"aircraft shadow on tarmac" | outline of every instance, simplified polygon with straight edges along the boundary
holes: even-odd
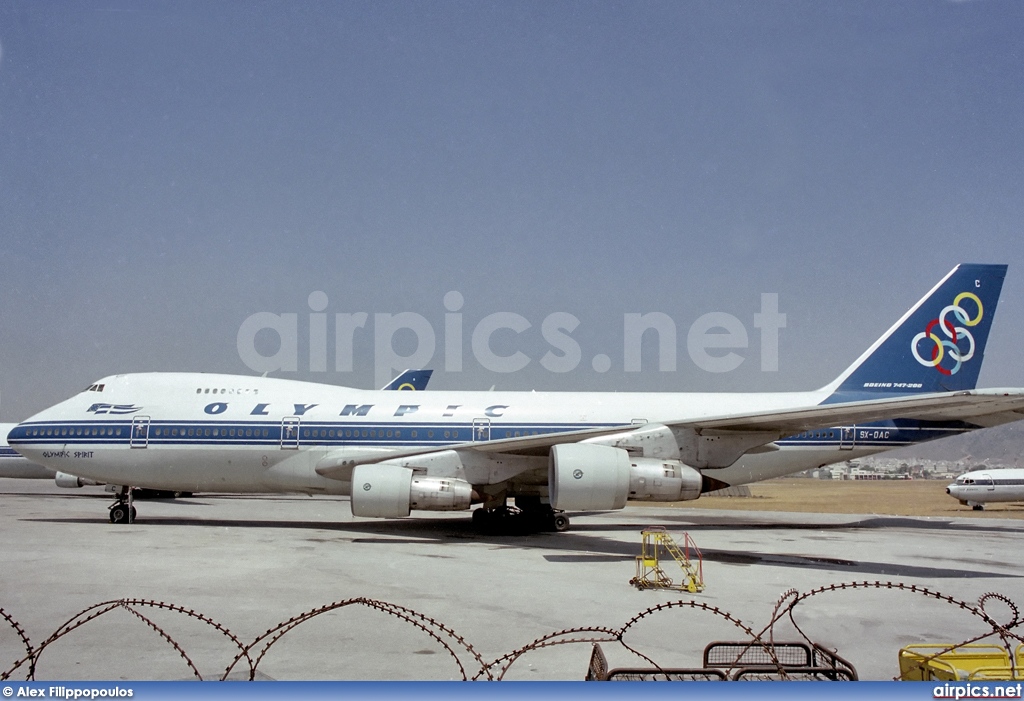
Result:
[[[637,530],[656,520],[660,526],[668,522],[677,523],[681,529],[693,532],[728,530],[812,530],[816,531],[866,529],[891,529],[895,528],[968,533],[982,535],[1003,533],[1017,536],[1024,532],[1024,523],[1019,527],[999,525],[986,520],[963,517],[950,519],[883,515],[857,517],[851,514],[849,521],[832,523],[768,520],[749,515],[748,511],[734,511],[725,516],[720,513],[681,509],[679,515],[666,516],[663,511],[654,518],[641,521],[638,514],[635,523],[603,524],[578,523],[575,518],[595,514],[606,514],[610,512],[572,512],[573,521],[572,532],[584,531]],[[136,499],[144,503],[171,503],[183,506],[212,506],[211,501],[244,499],[310,504],[309,497],[302,496],[272,495],[225,495],[197,495],[192,497]],[[475,537],[479,537],[473,530],[462,528],[470,523],[466,515],[458,515],[451,518],[409,519],[376,522],[387,525],[381,530],[388,533],[396,532],[400,527],[396,524],[404,524],[417,530],[434,524],[455,530],[466,530]],[[33,499],[110,501],[112,495],[105,493],[30,494]],[[205,519],[175,519],[143,517],[147,523],[183,524],[209,520]],[[269,521],[245,521],[246,525],[281,525],[287,522]],[[363,526],[374,522],[336,523],[339,526]],[[0,492],[0,496],[25,497],[26,493]],[[55,522],[66,521],[93,522],[88,519],[51,519]],[[316,526],[312,523],[298,522],[303,525]],[[812,519],[815,513],[807,513]]]
[[[974,533],[1020,533],[1020,529],[898,517],[867,517],[839,523],[803,522],[776,522],[739,516],[733,524],[720,515],[704,517],[691,512],[677,517],[659,514],[657,518],[631,523],[586,523],[584,513],[573,513],[574,522],[570,531],[559,533],[535,533],[519,535],[498,535],[477,533],[468,517],[333,522],[152,516],[141,516],[136,525],[144,528],[174,526],[187,527],[299,529],[346,534],[351,538],[309,538],[320,543],[384,544],[449,543],[465,540],[526,550],[544,551],[543,558],[552,563],[632,562],[639,553],[639,532],[653,520],[664,526],[666,521],[677,521],[679,532],[721,531],[752,532],[802,530],[822,532],[864,529],[921,528],[938,531],[965,530]],[[827,571],[850,576],[916,577],[929,579],[1006,578],[1018,575],[967,568],[970,562],[962,560],[958,569],[912,565],[898,562],[881,562],[789,553],[766,553],[747,550],[702,549],[704,561],[724,564],[773,566]],[[70,518],[33,518],[24,520],[61,524],[89,524],[124,529],[125,525],[111,526],[99,514],[96,519]],[[631,532],[637,533],[636,543],[607,538],[601,534]],[[173,500],[180,505],[210,505],[204,498]]]

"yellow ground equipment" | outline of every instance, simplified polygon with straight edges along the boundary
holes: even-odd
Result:
[[[641,590],[650,588],[671,589],[696,593],[704,590],[701,553],[688,534],[684,532],[684,540],[681,548],[663,527],[647,527],[642,532],[642,554],[636,558],[636,576],[629,582]],[[677,584],[666,573],[663,568],[664,563],[675,561],[682,569],[682,580]]]
[[[1024,645],[1018,645],[1012,659],[1007,648],[994,644],[966,644],[957,646],[938,644],[916,644],[902,648],[899,653],[900,679],[906,681],[929,681],[933,680],[948,681],[1024,681]]]

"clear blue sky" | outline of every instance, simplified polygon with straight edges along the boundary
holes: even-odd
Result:
[[[433,388],[708,390],[812,389],[834,377],[957,262],[1006,262],[1010,268],[981,378],[983,386],[1024,385],[1020,349],[1024,344],[1024,5],[1014,0],[879,2],[287,2],[7,2],[0,9],[0,419],[17,421],[110,373],[151,370],[251,373],[236,351],[237,330],[249,315],[262,311],[299,314],[299,370],[276,376],[374,387],[373,314],[416,312],[438,333]],[[744,363],[732,373],[706,373],[686,357],[686,330],[709,311],[731,313],[751,332]],[[645,346],[643,372],[623,371],[623,314],[658,311],[671,316],[678,329],[677,371],[658,372],[655,344]],[[532,322],[529,331],[494,335],[496,352],[523,352],[533,360],[519,373],[490,373],[473,360],[469,337],[480,318],[511,311]],[[575,315],[582,362],[568,373],[543,370],[542,320],[555,311]],[[763,292],[776,293],[788,326],[780,332],[779,371],[761,372],[754,317]],[[311,372],[307,356],[309,294],[326,292],[330,325],[329,372]],[[463,295],[464,371],[444,372],[444,295],[453,290]],[[370,320],[356,337],[353,372],[334,372],[333,314],[366,311]],[[595,372],[591,358],[607,354],[611,370]],[[411,332],[402,332],[394,348],[411,352]]]

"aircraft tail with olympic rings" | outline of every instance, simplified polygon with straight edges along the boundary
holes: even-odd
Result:
[[[832,392],[826,403],[831,403],[933,392],[968,390],[976,387],[987,341],[1007,268],[1004,264],[960,264],[951,271],[838,378],[823,389]]]

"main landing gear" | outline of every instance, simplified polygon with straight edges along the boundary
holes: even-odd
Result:
[[[149,489],[145,488],[132,488],[121,486],[115,488],[115,502],[109,508],[109,518],[111,523],[133,523],[136,519],[137,512],[133,504],[133,500],[167,500],[193,496],[193,492]]]
[[[112,524],[131,523],[135,521],[137,513],[135,508],[132,504],[132,496],[130,487],[121,487],[115,497],[115,503],[109,507],[109,519]]]
[[[533,509],[523,509],[513,506],[505,506],[493,509],[477,508],[472,515],[474,527],[482,533],[493,534],[524,534],[536,532],[560,532],[568,530],[570,524],[569,519],[564,513],[555,511],[549,507]]]

